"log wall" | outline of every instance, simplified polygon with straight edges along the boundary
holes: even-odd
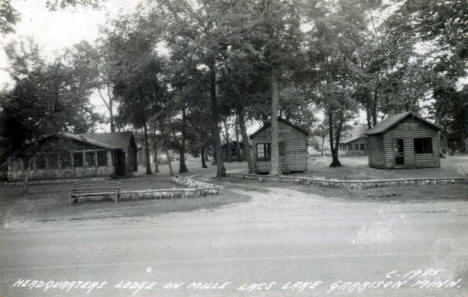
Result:
[[[440,138],[438,130],[430,126],[418,119],[412,118],[408,118],[390,130],[380,135],[369,135],[368,139],[369,161],[370,167],[381,168],[427,168],[440,167]],[[414,141],[415,138],[432,138],[432,153],[415,154]],[[397,165],[395,162],[395,154],[394,143],[396,139],[403,139],[404,147],[404,165]]]
[[[307,149],[308,145],[307,136],[303,133],[295,128],[288,125],[282,122],[279,122],[279,142],[283,142],[285,146],[285,156],[280,158],[281,169],[283,173],[307,171]],[[252,139],[254,152],[255,152],[255,165],[257,173],[268,173],[271,168],[271,160],[257,160],[256,151],[256,144],[263,143],[271,143],[271,127],[269,127],[259,133]]]

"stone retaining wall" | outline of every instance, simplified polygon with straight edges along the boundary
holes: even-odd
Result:
[[[121,191],[119,201],[134,200],[157,199],[193,198],[198,197],[204,197],[208,195],[218,195],[220,188],[214,185],[202,182],[185,177],[179,177],[177,176],[172,179],[177,184],[186,186],[189,188],[177,188],[155,189],[138,190],[128,191]],[[102,197],[80,197],[79,201],[99,201],[106,200],[113,201],[113,195],[106,195]]]
[[[210,189],[215,190],[219,192],[220,187],[219,187],[215,185],[204,182],[199,181],[194,179],[180,176],[174,176],[173,181],[177,184],[185,186],[189,188],[202,189]]]
[[[225,175],[229,178],[252,180],[256,180],[262,182],[274,182],[298,184],[313,185],[336,188],[361,189],[396,186],[413,185],[456,184],[468,184],[468,177],[440,178],[423,178],[401,179],[377,180],[343,180],[319,178],[287,176],[280,176],[274,177],[274,176],[250,174],[232,173],[228,173]]]

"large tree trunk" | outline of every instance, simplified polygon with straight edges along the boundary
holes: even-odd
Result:
[[[255,171],[255,164],[252,155],[251,151],[251,147],[247,130],[245,123],[245,118],[242,110],[239,110],[238,113],[239,124],[242,136],[243,143],[244,149],[244,157],[247,162],[248,166],[248,170],[249,174],[253,174]]]
[[[168,165],[170,176],[174,176],[173,167],[172,168],[172,163],[171,163],[172,161],[169,151],[166,146],[165,151],[166,156],[168,164]]]
[[[109,86],[107,83],[107,89],[109,101],[109,108],[110,126],[111,132],[114,133],[115,131],[115,124],[113,112],[113,97],[110,90],[111,90],[110,84]]]
[[[166,156],[169,169],[170,176],[174,176],[171,160],[172,162],[171,157],[168,149],[168,145],[167,141],[162,140],[164,141],[163,145],[164,149],[164,152]],[[166,135],[168,138],[168,135],[165,134],[165,129],[164,122],[163,120],[159,120],[159,126],[161,133],[162,137],[164,137]]]
[[[219,121],[218,108],[216,93],[216,71],[214,61],[210,66],[209,72],[210,78],[210,102],[212,117],[211,125],[213,138],[213,142],[215,147],[215,154],[217,169],[216,177],[219,178],[226,176],[226,171],[223,163],[221,145],[218,125]]]
[[[240,151],[241,151],[240,147],[239,138],[239,119],[237,115],[236,116],[236,130],[235,128],[236,136],[236,153],[237,161],[239,162],[243,161],[241,159]]]
[[[279,157],[279,142],[278,144],[279,136],[278,117],[279,101],[278,78],[277,73],[274,68],[271,72],[271,107],[271,168],[270,175],[276,176],[281,174],[280,162]]]
[[[205,161],[209,162],[207,161],[209,161],[209,156],[210,146],[206,144],[204,145],[205,151]]]
[[[225,120],[223,122],[225,133],[224,137],[225,139],[226,145],[226,149],[225,151],[226,155],[226,159],[228,162],[232,162],[232,156],[231,145],[230,141],[229,136],[228,126]]]
[[[339,140],[338,140],[336,145],[335,146],[334,137],[334,124],[333,111],[329,111],[328,113],[329,123],[329,128],[330,146],[332,157],[332,163],[328,166],[333,167],[339,167],[342,165],[341,164],[338,157],[338,149],[337,145],[339,144]],[[337,130],[337,134],[336,137],[339,137],[338,132]]]
[[[201,156],[202,168],[208,168],[207,164],[206,166],[205,156],[206,152],[205,150],[205,146],[204,144],[201,148]]]
[[[372,106],[372,126],[376,126],[377,124],[377,115],[378,97],[378,90],[379,89],[375,88],[374,93],[374,98]]]
[[[115,133],[115,126],[113,112],[113,100],[111,97],[109,100],[109,109],[110,127],[111,133]]]
[[[153,133],[153,143],[154,155],[154,159],[155,173],[158,173],[159,171],[158,157],[158,153],[157,136],[155,130]]]
[[[144,126],[144,133],[145,151],[145,157],[146,169],[146,173],[147,175],[151,175],[152,173],[150,161],[150,157],[149,144],[148,137],[147,124],[145,121]]]
[[[185,106],[182,110],[182,123],[181,144],[179,150],[179,174],[188,172],[188,171],[185,160],[185,152],[186,132],[186,115]]]
[[[324,154],[324,145],[325,135],[322,135],[321,139],[322,137],[321,150],[321,155],[323,158]]]
[[[23,160],[23,180],[22,193],[24,194],[28,194],[29,192],[29,180],[32,163],[33,159],[31,158],[26,158],[24,159]]]
[[[370,98],[366,107],[366,115],[367,125],[368,129],[371,129],[372,127],[372,122],[371,107],[369,105],[371,104],[370,100]]]

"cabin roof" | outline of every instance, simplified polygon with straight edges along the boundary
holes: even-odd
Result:
[[[352,128],[345,136],[340,142],[342,144],[347,144],[367,136],[364,134],[367,129],[367,126],[365,125],[358,125],[353,127]]]
[[[389,117],[364,133],[367,135],[372,135],[384,133],[411,116],[425,123],[435,129],[440,130],[442,129],[439,125],[435,124],[412,112],[402,112],[404,113],[397,114]]]
[[[104,144],[118,149],[124,149],[124,150],[128,149],[129,144],[133,136],[132,132],[127,131],[125,132],[103,133],[94,133],[82,134],[83,137],[89,140]]]
[[[356,135],[358,136],[354,136],[348,137],[344,139],[339,143],[343,144],[348,144],[355,141],[366,137],[366,135]]]
[[[235,146],[237,145],[237,141],[231,141],[229,142],[230,146]],[[223,148],[227,147],[227,144],[224,140],[224,143],[222,145]],[[244,145],[242,141],[239,141],[239,144],[242,148],[243,146]]]
[[[311,133],[308,130],[292,123],[284,119],[280,118],[278,118],[278,121],[283,123],[294,128],[302,133],[306,136],[307,136]],[[253,138],[261,132],[270,127],[271,126],[271,122],[269,122],[262,127],[256,131],[251,135],[250,136],[251,140]]]
[[[99,133],[77,134],[67,134],[69,133],[58,134],[62,136],[70,139],[108,149],[118,149],[127,150],[131,139],[134,133],[131,132],[118,132],[114,133]]]

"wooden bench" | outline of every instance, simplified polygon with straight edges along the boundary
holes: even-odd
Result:
[[[69,191],[69,201],[70,205],[78,202],[80,198],[90,197],[107,196],[111,197],[116,204],[119,201],[120,197],[121,186],[119,182],[113,182],[105,181],[103,182],[83,182],[74,184]]]

